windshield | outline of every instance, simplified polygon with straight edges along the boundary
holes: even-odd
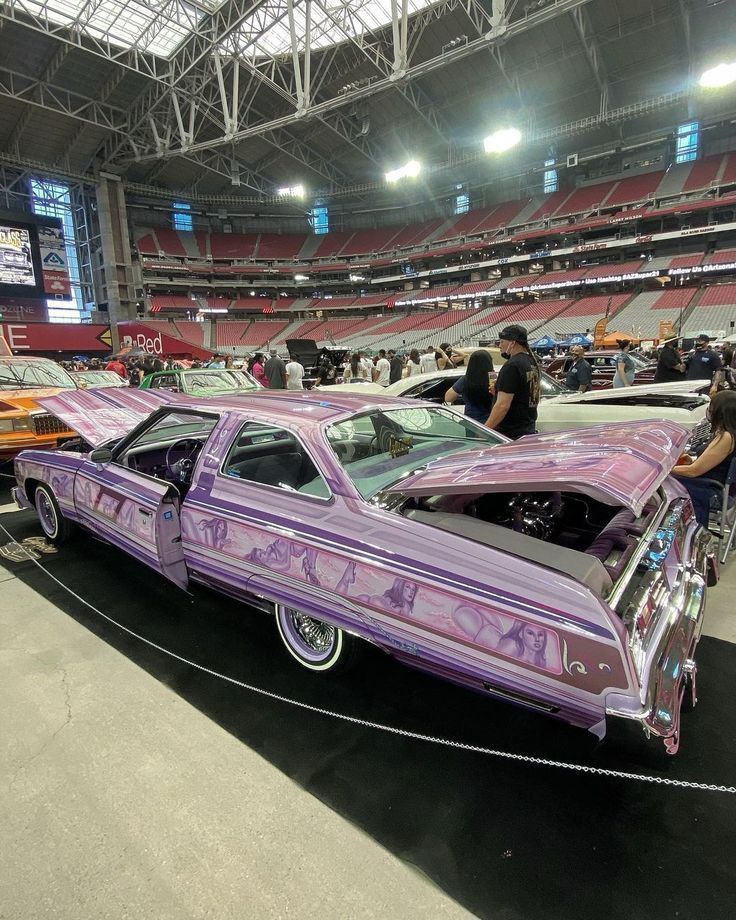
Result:
[[[256,380],[247,372],[238,370],[224,369],[211,371],[187,372],[185,376],[187,390],[211,390],[216,391],[237,389],[242,390],[253,390],[261,388]]]
[[[28,388],[49,387],[68,389],[77,389],[75,381],[63,368],[51,361],[35,360],[11,359],[13,360],[0,360],[0,390],[8,390]]]
[[[571,393],[570,389],[559,382],[545,372],[541,372],[540,377],[540,398],[548,398]]]
[[[630,355],[636,366],[638,370],[639,369],[647,368],[652,363],[648,360],[642,355],[637,353],[631,352]]]
[[[326,431],[327,439],[344,469],[362,496],[367,499],[432,461],[464,450],[488,448],[505,442],[501,436],[452,410],[442,408],[419,407],[384,411],[373,410],[329,426]]]

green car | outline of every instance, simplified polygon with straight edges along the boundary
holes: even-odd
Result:
[[[145,377],[140,384],[140,389],[165,389],[170,391],[179,392],[198,397],[229,395],[263,389],[260,383],[250,374],[244,370],[226,369],[204,369],[177,369],[153,372]]]

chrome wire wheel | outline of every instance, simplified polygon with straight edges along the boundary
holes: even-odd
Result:
[[[45,484],[39,484],[33,494],[33,501],[42,530],[47,540],[52,543],[57,544],[65,542],[71,538],[74,532],[74,524],[63,516],[56,498],[51,488]]]
[[[329,652],[335,643],[335,628],[313,618],[295,611],[290,611],[289,615],[294,629],[307,649],[318,656]]]
[[[45,489],[39,488],[36,494],[36,507],[40,523],[45,535],[50,539],[55,539],[58,533],[58,517],[51,496],[47,493]]]
[[[304,667],[313,671],[320,672],[343,670],[351,664],[355,655],[356,640],[341,629],[290,607],[276,605],[276,620],[280,636],[290,654]]]

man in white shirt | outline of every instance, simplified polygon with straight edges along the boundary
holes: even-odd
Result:
[[[379,357],[374,369],[374,382],[381,386],[387,387],[390,382],[390,363],[387,359],[385,350],[381,349],[379,352]]]
[[[366,380],[371,381],[373,378],[373,374],[374,366],[372,361],[366,354],[366,352],[359,352],[360,364],[363,370],[364,376]]]
[[[437,362],[435,356],[436,349],[433,345],[428,347],[425,353],[420,357],[420,363],[421,373],[433,373],[438,371]]]
[[[290,356],[290,361],[286,364],[287,386],[287,390],[303,390],[303,383],[304,369],[302,365],[298,362],[294,356]]]

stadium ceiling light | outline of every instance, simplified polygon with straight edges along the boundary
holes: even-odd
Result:
[[[310,280],[308,275],[300,274],[295,274],[294,277],[294,281],[297,282],[302,282]]]
[[[282,187],[277,189],[277,193],[279,197],[290,197],[303,198],[305,195],[305,187],[301,184],[288,187]]]
[[[385,173],[386,182],[392,183],[406,177],[413,178],[417,176],[421,170],[421,164],[415,160],[411,160],[403,166],[394,170],[389,171]]]
[[[699,81],[700,86],[706,88],[719,88],[724,87],[736,81],[736,62],[726,63],[722,62],[717,65],[703,72]]]
[[[520,131],[515,128],[505,128],[496,131],[484,139],[484,148],[487,153],[502,153],[510,149],[520,142],[522,136]]]

